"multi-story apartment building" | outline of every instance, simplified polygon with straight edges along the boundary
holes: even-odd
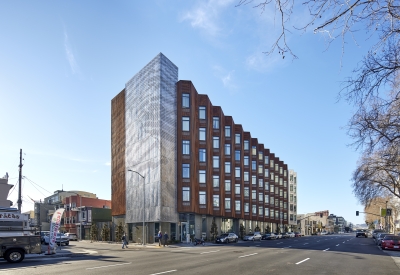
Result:
[[[289,170],[289,214],[288,212],[289,218],[289,226],[292,232],[293,231],[297,231],[297,173],[293,170]]]
[[[136,241],[142,238],[143,222],[146,221],[145,238],[147,242],[152,241],[154,234],[160,230],[169,232],[172,237],[184,241],[188,234],[198,237],[210,237],[211,224],[215,223],[219,233],[233,231],[237,233],[259,230],[264,232],[266,228],[283,231],[289,224],[289,210],[288,165],[273,153],[240,125],[235,123],[232,117],[224,114],[221,107],[213,106],[207,95],[199,94],[191,81],[178,81],[178,68],[163,55],[159,54],[127,83],[125,87],[112,101],[112,197],[113,207],[112,212],[114,223],[121,221],[126,224],[126,230],[131,240]]]

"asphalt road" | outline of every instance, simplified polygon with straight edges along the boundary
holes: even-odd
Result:
[[[0,259],[0,274],[97,274],[148,274],[230,274],[338,274],[400,274],[400,252],[389,252],[382,251],[376,246],[371,238],[355,238],[354,234],[315,236],[278,240],[249,242],[240,242],[236,244],[218,245],[170,247],[144,247],[131,245],[128,249],[121,249],[121,244],[107,244],[83,242],[71,243],[70,249],[75,252],[83,252],[86,254],[75,254],[67,257],[39,258],[27,259],[18,264],[8,264]]]

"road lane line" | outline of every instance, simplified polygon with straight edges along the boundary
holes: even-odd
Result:
[[[128,263],[116,264],[113,265],[101,266],[89,268],[86,268],[86,270],[89,270],[102,268],[111,267],[125,265],[131,264],[131,262]]]
[[[341,245],[339,244],[335,245],[337,246]]]
[[[237,258],[242,258],[250,256],[256,255],[259,253],[255,253],[251,254],[240,256]]]
[[[221,250],[216,250],[218,251],[213,251],[203,252],[199,254],[203,254],[212,253],[218,252]]]
[[[292,246],[286,246],[288,247],[284,247],[281,249],[289,248]]]
[[[150,274],[151,275],[156,275],[169,273],[178,271],[176,270],[170,270],[168,271],[162,272]]]
[[[305,245],[309,243],[307,243],[302,244]]]
[[[311,258],[307,258],[303,260],[295,264],[297,265],[302,263],[310,259]]]
[[[175,252],[184,251],[188,251],[191,249],[189,248],[190,249],[185,249],[175,250],[171,250],[171,252]]]
[[[328,249],[326,249],[322,251],[327,251],[331,248],[326,248]]]

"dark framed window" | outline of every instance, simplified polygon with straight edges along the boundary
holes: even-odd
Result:
[[[190,95],[187,93],[183,93],[182,96],[182,108],[189,108],[190,106]]]
[[[184,163],[183,165],[182,163],[182,178],[189,178],[190,176],[190,164],[188,164]]]
[[[190,187],[182,187],[182,201],[189,202],[190,200]]]
[[[206,119],[206,107],[204,106],[199,106],[199,119]]]
[[[190,129],[190,118],[185,116],[186,117],[182,117],[182,131],[189,131]]]
[[[199,148],[199,161],[202,162],[206,162],[206,149],[201,148],[200,150]]]
[[[190,155],[190,141],[188,140],[182,140],[182,154],[185,155]]]
[[[213,129],[219,129],[219,117],[213,117]]]

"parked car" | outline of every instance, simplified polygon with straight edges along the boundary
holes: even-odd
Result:
[[[375,240],[376,238],[376,236],[381,233],[384,233],[384,231],[380,229],[375,229],[374,231],[373,229],[372,236]]]
[[[392,235],[393,234],[385,233],[379,233],[381,234],[377,235],[376,239],[375,239],[376,241],[376,243],[379,247],[381,244],[381,242],[384,237],[388,235]]]
[[[386,235],[381,241],[381,246],[382,250],[388,249],[395,250],[400,250],[400,236],[390,235]]]
[[[289,232],[286,234],[288,234],[290,238],[295,237],[295,233],[293,232]]]
[[[258,240],[260,241],[262,237],[260,233],[250,233],[246,235],[245,235],[243,239],[245,241],[254,241]]]
[[[57,233],[56,240],[56,244],[59,245],[63,245],[61,244],[68,245],[69,245],[69,239],[65,234],[61,233]],[[46,235],[44,238],[44,242],[47,246],[49,243],[50,239],[50,235]]]
[[[41,243],[44,244],[44,238],[45,236],[50,234],[50,231],[39,231],[41,232],[36,232],[35,235],[40,235],[41,239]]]
[[[295,233],[295,237],[300,237],[303,235],[299,232],[293,232]]]
[[[367,234],[366,230],[364,230],[360,229],[362,230],[357,230],[356,233],[356,238],[361,237],[367,238]]]
[[[286,239],[291,237],[289,235],[286,231],[286,233],[282,233],[281,236],[282,239]]]
[[[65,234],[69,239],[71,241],[78,241],[78,239],[77,234],[73,233],[67,233]]]
[[[234,233],[225,233],[218,236],[217,235],[216,242],[217,243],[223,243],[238,242],[238,236]]]
[[[280,233],[276,233],[275,236],[276,234],[276,239],[281,239],[282,238],[282,234]]]
[[[263,235],[262,236],[262,240],[272,240],[276,239],[276,235],[273,233],[267,233]]]

